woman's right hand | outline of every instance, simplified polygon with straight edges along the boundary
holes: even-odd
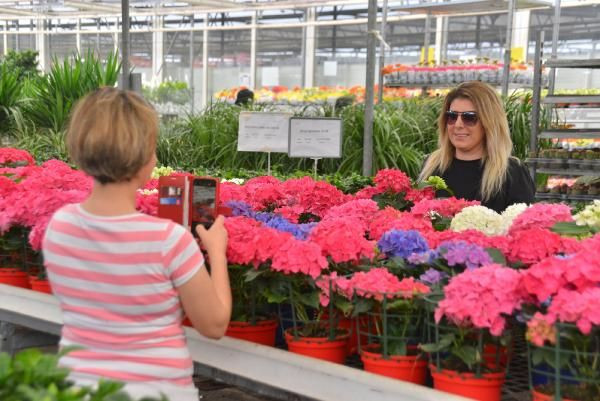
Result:
[[[209,255],[224,255],[226,252],[228,239],[228,235],[224,225],[225,218],[223,216],[219,215],[208,230],[207,230],[200,224],[196,226],[196,231],[204,247]]]

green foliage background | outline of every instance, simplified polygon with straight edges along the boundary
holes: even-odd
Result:
[[[50,72],[43,75],[31,73],[31,54],[22,57],[14,55],[0,63],[0,135],[12,141],[14,146],[29,150],[39,162],[54,158],[69,161],[64,144],[64,135],[71,109],[75,102],[87,93],[101,86],[115,86],[121,67],[118,57],[113,54],[102,60],[89,51],[85,56],[77,55],[62,62],[55,60]],[[192,171],[197,169],[227,172],[246,170],[265,172],[267,168],[267,155],[263,153],[237,152],[237,136],[240,107],[220,102],[210,104],[200,112],[162,121],[157,153],[160,164]],[[387,102],[375,106],[373,172],[383,168],[399,168],[413,177],[417,176],[424,156],[437,147],[437,119],[442,103],[441,97],[407,98],[401,102]],[[344,134],[342,159],[323,159],[319,163],[319,173],[342,177],[362,173],[364,104],[349,105],[336,112],[332,105],[314,105],[294,108],[296,116],[337,116],[342,118]],[[531,94],[520,92],[504,99],[514,143],[514,154],[520,158],[527,157],[530,133]],[[290,175],[298,171],[311,171],[314,163],[309,159],[291,159],[285,154],[271,154],[272,169],[279,174]],[[162,83],[156,90],[146,90],[145,94],[155,101],[160,98],[172,98],[172,94],[185,89],[180,82]],[[273,111],[275,106],[255,104],[246,109],[258,111]],[[10,69],[17,62],[24,66]]]

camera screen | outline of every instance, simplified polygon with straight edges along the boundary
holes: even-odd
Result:
[[[193,219],[197,221],[212,221],[214,218],[215,201],[216,193],[215,183],[207,180],[208,181],[195,181],[193,188]]]

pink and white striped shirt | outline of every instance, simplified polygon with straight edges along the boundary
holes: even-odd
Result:
[[[157,396],[161,392],[176,401],[198,401],[198,395],[192,381],[193,363],[190,356],[181,322],[183,312],[176,288],[191,279],[203,266],[204,259],[191,233],[175,222],[138,213],[112,217],[95,216],[87,212],[77,203],[62,208],[54,214],[48,226],[43,243],[44,260],[53,292],[60,301],[64,321],[60,346],[81,346],[84,350],[71,352],[61,359],[60,364],[72,370],[71,378],[78,384],[89,385],[102,378],[127,382],[126,390],[136,397],[147,395]]]

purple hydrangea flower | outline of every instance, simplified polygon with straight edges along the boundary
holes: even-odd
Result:
[[[445,272],[441,272],[435,269],[431,268],[419,277],[420,281],[428,285],[434,285],[438,283],[442,280],[448,277],[449,276]]]
[[[486,250],[480,246],[468,243],[465,241],[446,241],[438,246],[439,254],[445,259],[449,266],[464,266],[468,269],[472,269],[493,263],[493,260]]]
[[[253,211],[250,205],[242,201],[230,201],[225,205],[232,209],[232,216],[243,216],[252,218],[262,223],[266,226],[277,230],[291,233],[295,238],[306,241],[311,231],[317,223],[296,224],[292,223],[280,215],[266,212],[257,212]]]
[[[430,250],[422,253],[414,253],[408,256],[407,261],[412,264],[417,265],[429,264],[433,263],[433,261],[439,257],[438,252],[434,250]]]
[[[385,233],[378,242],[377,245],[380,251],[390,257],[400,257],[405,259],[409,256],[415,253],[423,253],[429,251],[428,244],[418,231],[414,230],[407,230],[409,231],[393,229]]]

